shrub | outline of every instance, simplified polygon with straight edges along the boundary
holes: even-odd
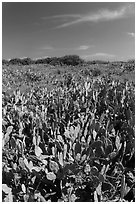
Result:
[[[2,59],[2,65],[8,65],[9,63],[9,61],[8,60]]]
[[[2,180],[3,201],[18,202],[33,202],[48,201],[59,202],[63,201],[72,202],[95,202],[134,201],[135,195],[134,191],[135,187],[135,106],[134,108],[135,101],[134,86],[127,82],[123,83],[106,78],[97,79],[91,82],[87,81],[79,82],[70,74],[65,76],[65,80],[62,87],[56,86],[54,90],[41,89],[37,88],[23,94],[19,91],[15,91],[12,95],[3,94],[3,103],[2,112],[3,116],[2,125]],[[25,74],[33,80],[33,73],[29,71]]]
[[[50,58],[42,58],[44,59],[39,59],[35,60],[35,62],[33,63],[38,64],[48,64],[48,59]]]
[[[108,64],[109,62],[110,61],[97,60],[91,60],[93,61],[88,61],[87,64],[92,64],[90,65],[95,64]]]
[[[49,64],[55,66],[60,64],[60,59],[56,57],[52,57],[51,59],[50,57],[50,60]]]
[[[79,65],[84,63],[84,59],[83,61],[79,56],[75,55],[67,55],[63,57],[59,60],[64,64],[66,65],[70,65],[74,66]]]
[[[19,59],[21,58],[14,58],[9,61],[9,64],[14,65],[22,65],[39,64],[46,64],[55,65],[53,66],[58,65],[69,65],[67,66],[72,65],[70,66],[82,65],[84,63],[84,59],[83,61],[79,56],[75,55],[67,55],[63,57],[50,57],[34,60],[33,60],[29,58]],[[8,63],[4,60],[3,60],[2,64]]]
[[[19,58],[14,58],[10,60],[9,63],[9,64],[14,65],[21,65],[22,64],[22,60]]]
[[[29,65],[33,63],[33,62],[31,58],[23,58],[25,59],[21,59],[21,64],[24,65]]]
[[[92,75],[95,77],[99,76],[100,74],[101,76],[101,71],[99,69],[95,69],[93,70],[92,71]]]

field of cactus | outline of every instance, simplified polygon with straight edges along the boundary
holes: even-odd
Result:
[[[3,83],[2,106],[2,196],[3,202],[45,202],[49,201],[56,202],[116,202],[120,201],[127,202],[135,201],[135,85],[132,81],[118,79],[110,75],[92,76],[93,70],[86,68],[78,71],[72,72],[70,67],[64,71],[60,70],[57,72],[54,67],[50,67],[51,71],[56,72],[52,75],[46,66],[44,75],[41,70],[34,72],[33,67],[21,69],[16,66],[14,71],[9,67],[3,67]],[[85,73],[86,69],[89,72],[88,77]]]

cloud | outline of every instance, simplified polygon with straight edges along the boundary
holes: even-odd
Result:
[[[83,58],[87,60],[90,59],[110,59],[116,57],[115,55],[108,53],[95,53],[90,55],[86,55],[80,56]]]
[[[86,22],[93,22],[110,21],[112,20],[124,18],[131,14],[133,14],[135,12],[134,9],[134,4],[130,3],[131,4],[126,4],[123,6],[115,10],[103,9],[100,10],[95,13],[91,13],[84,15],[76,15],[70,14],[72,15],[67,15],[65,16],[68,17],[78,18],[76,20],[70,21],[66,23],[64,23],[56,27],[57,28],[62,28],[77,24],[83,23]],[[63,18],[62,17],[66,15],[64,15],[57,16],[61,18]]]
[[[135,33],[133,32],[128,32],[127,34],[132,37],[134,38],[135,37]]]
[[[86,45],[82,45],[78,47],[77,50],[86,50],[90,48],[90,46]]]
[[[45,46],[40,48],[43,50],[51,50],[55,49],[51,46]]]
[[[109,57],[113,57],[116,56],[111,54],[105,53],[96,53],[91,56],[98,56],[107,57],[105,56]]]
[[[61,15],[56,15],[52,16],[42,17],[41,19],[45,20],[50,19],[63,18],[81,18],[81,15],[79,14],[63,14]]]

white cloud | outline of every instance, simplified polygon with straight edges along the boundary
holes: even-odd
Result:
[[[116,56],[111,54],[105,53],[96,53],[94,54],[93,55],[93,56],[97,56],[106,57],[106,56],[108,57],[112,57]]]
[[[65,16],[73,17],[77,18],[77,19],[60,25],[55,28],[61,28],[70,26],[76,24],[78,24],[86,22],[94,22],[107,21],[123,18],[127,17],[128,15],[134,13],[134,4],[130,3],[131,4],[126,4],[122,7],[119,8],[115,10],[102,9],[98,11],[95,13],[90,13],[82,16],[80,15],[67,15]],[[59,17],[63,17],[62,15]]]
[[[80,56],[83,58],[87,60],[90,59],[110,59],[116,57],[115,55],[108,53],[95,53],[90,55],[86,55]]]
[[[51,50],[55,49],[51,46],[44,46],[40,48],[43,50]]]
[[[90,48],[90,46],[86,45],[82,45],[78,47],[77,50],[86,50]]]
[[[49,19],[62,18],[79,18],[82,16],[79,14],[63,14],[61,15],[56,15],[52,16],[42,17],[41,19],[45,20]]]
[[[135,37],[135,33],[133,32],[128,32],[127,34],[132,37]]]

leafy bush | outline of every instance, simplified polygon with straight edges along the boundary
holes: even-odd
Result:
[[[51,62],[51,58],[41,58],[43,59],[39,59],[35,60],[35,64],[49,64]]]
[[[130,71],[128,72],[133,71],[135,71],[135,60],[131,60],[129,61],[126,63],[125,63],[124,67],[124,71]]]
[[[28,69],[25,73],[24,71],[23,77],[22,75],[24,81],[27,82],[33,82],[40,81],[41,78],[42,77],[33,72]]]
[[[3,130],[2,147],[2,173],[3,183],[2,187],[3,195],[3,201],[29,202],[52,201],[82,202],[117,201],[134,201],[135,195],[134,193],[135,183],[135,106],[134,85],[127,82],[123,83],[107,78],[88,80],[81,82],[76,80],[73,76],[69,75],[64,81],[62,86],[57,84],[55,89],[48,92],[46,88],[33,90],[29,93],[25,93],[21,94],[19,90],[10,95],[3,93],[2,110],[3,117],[2,126]]]
[[[93,69],[92,71],[92,75],[95,77],[99,76],[100,74],[101,76],[101,70],[97,69]]]
[[[87,64],[108,64],[109,62],[110,61],[97,60],[93,60],[91,61],[87,61]]]
[[[51,61],[49,63],[49,64],[54,66],[59,65],[60,65],[60,61],[59,58],[55,57],[51,58]]]
[[[6,60],[2,60],[2,63],[5,64],[18,65],[28,65],[33,64],[33,60],[32,60],[29,58],[24,58],[22,59],[18,58],[14,58],[8,61]]]
[[[22,64],[22,60],[19,58],[14,58],[12,59],[8,62],[12,65],[17,65]]]
[[[128,60],[128,63],[133,64],[135,64],[135,59],[131,59],[133,60]]]
[[[86,69],[82,69],[80,72],[82,75],[87,76],[91,76],[92,70],[88,69],[84,68]]]
[[[2,59],[2,65],[8,65],[9,63],[9,61],[8,60]]]
[[[21,64],[24,65],[29,65],[33,64],[33,61],[29,58],[25,58],[21,59]]]
[[[110,63],[109,61],[98,60],[88,61],[87,62],[82,59],[77,55],[65,55],[67,56],[59,57],[52,57],[42,58],[35,60],[33,60],[29,58],[19,59],[21,58],[15,58],[8,61],[3,59],[3,64],[7,63],[13,65],[22,65],[39,64],[48,64],[56,66],[57,65],[78,66],[77,65],[87,66],[85,65],[96,65],[94,64],[101,65],[106,65],[111,64],[113,66],[117,66],[119,63],[119,66],[121,66],[125,64],[125,62],[114,62]],[[132,69],[135,65],[135,60],[130,60],[126,62],[126,66],[132,67]]]
[[[46,58],[44,59],[39,59],[35,61],[35,64],[46,64],[55,65],[53,66],[58,65],[69,65],[67,66],[71,65],[74,66],[82,64],[84,62],[83,60],[78,57],[80,56],[74,55],[68,55],[66,56],[57,58],[57,57]]]
[[[84,63],[84,59],[83,61],[79,56],[75,55],[67,55],[63,57],[59,60],[65,65],[69,65],[67,66],[71,65],[74,66],[79,65]]]

